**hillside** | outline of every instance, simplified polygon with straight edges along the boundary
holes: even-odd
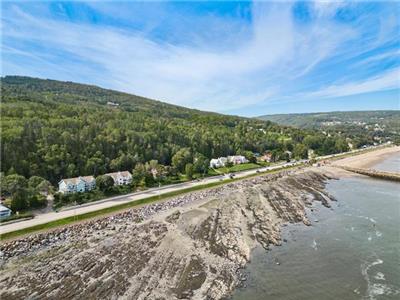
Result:
[[[273,150],[277,159],[287,150],[296,151],[296,156],[305,157],[307,149],[301,143],[306,136],[314,136],[322,141],[316,150],[322,154],[346,150],[339,137],[326,137],[320,133],[282,126],[266,121],[199,111],[168,104],[125,93],[104,89],[94,86],[74,83],[15,76],[7,76],[1,79],[1,127],[2,131],[1,148],[1,171],[7,174],[18,174],[28,178],[32,176],[41,176],[55,184],[62,178],[84,175],[96,175],[111,171],[139,169],[143,170],[143,164],[158,164],[167,175],[186,172],[188,163],[195,172],[205,172],[208,159],[248,151],[261,153],[267,150]]]
[[[336,112],[311,113],[299,114],[288,114],[266,115],[258,117],[258,119],[271,121],[286,126],[292,126],[304,129],[313,129],[322,130],[329,133],[341,133],[350,138],[358,140],[361,144],[364,143],[369,144],[380,141],[383,142],[391,140],[397,141],[400,137],[400,110],[392,111],[358,111]]]

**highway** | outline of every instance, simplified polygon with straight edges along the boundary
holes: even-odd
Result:
[[[0,234],[1,234],[27,228],[37,225],[42,224],[61,219],[87,213],[122,204],[143,199],[157,195],[161,195],[172,192],[186,189],[192,187],[204,185],[221,181],[225,181],[229,179],[229,175],[216,175],[218,176],[208,177],[201,180],[196,180],[178,184],[174,184],[155,188],[151,188],[143,191],[108,198],[101,200],[72,207],[66,208],[58,212],[51,212],[35,216],[35,218],[18,222],[6,224],[0,226]],[[302,165],[308,160],[300,160],[300,161],[277,164],[277,165],[249,170],[236,172],[234,174],[234,178],[242,178],[251,175],[268,171],[276,170],[291,166]],[[339,155],[329,155],[317,158],[317,160],[323,160],[350,153],[361,152],[358,150],[347,152]]]

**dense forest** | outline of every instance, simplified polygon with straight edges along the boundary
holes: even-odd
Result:
[[[49,181],[54,185],[61,179],[83,175],[99,175],[110,171],[125,170],[133,171],[155,161],[172,172],[185,172],[198,162],[207,159],[239,153],[274,151],[277,158],[286,150],[293,151],[296,156],[305,158],[308,148],[313,148],[318,154],[325,154],[347,150],[347,143],[340,135],[327,136],[319,132],[283,126],[267,121],[193,110],[125,93],[100,88],[95,86],[17,76],[1,77],[1,170],[4,175],[18,174],[28,179],[33,176],[39,176]],[[202,166],[197,166],[197,171],[201,171]]]
[[[367,144],[368,145],[390,141],[400,143],[400,110],[390,110],[388,111],[356,111],[334,112],[309,113],[301,114],[287,114],[267,115],[259,117],[259,119],[272,121],[285,126],[291,126],[303,129],[309,129],[322,130],[330,134],[340,134],[345,137],[351,139],[353,144],[357,147]]]

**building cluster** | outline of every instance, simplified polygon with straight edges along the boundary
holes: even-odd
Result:
[[[228,163],[232,163],[233,165],[247,163],[249,162],[244,156],[240,155],[234,155],[236,156],[220,157],[216,159],[211,159],[210,162],[210,168],[218,168],[223,167]]]
[[[73,178],[63,179],[58,183],[59,187],[59,192],[64,194],[71,193],[81,192],[85,192],[93,190],[96,186],[96,181],[94,176],[78,176],[80,177]],[[115,185],[126,185],[131,183],[132,179],[132,174],[128,171],[118,171],[120,172],[108,173],[103,175],[110,176],[113,180]]]

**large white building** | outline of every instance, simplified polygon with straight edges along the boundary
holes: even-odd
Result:
[[[247,163],[249,162],[244,156],[240,155],[236,155],[232,156],[224,157],[220,157],[217,159],[211,159],[210,162],[210,168],[218,168],[223,167],[225,166],[227,162],[229,162],[235,165],[238,164]]]
[[[73,178],[63,179],[58,183],[59,187],[59,192],[64,194],[68,193],[83,192],[89,191],[95,188],[95,178],[92,176],[78,176],[80,177]]]
[[[225,157],[221,157],[217,159],[211,159],[210,162],[210,168],[217,168],[224,167],[225,165],[228,161],[229,160]]]
[[[131,183],[132,181],[132,174],[128,171],[122,171],[117,172],[104,174],[111,177],[112,177],[114,181],[114,185],[126,185]]]
[[[236,155],[234,156],[228,156],[228,161],[234,164],[238,164],[247,163],[249,162],[244,156],[240,155]]]

